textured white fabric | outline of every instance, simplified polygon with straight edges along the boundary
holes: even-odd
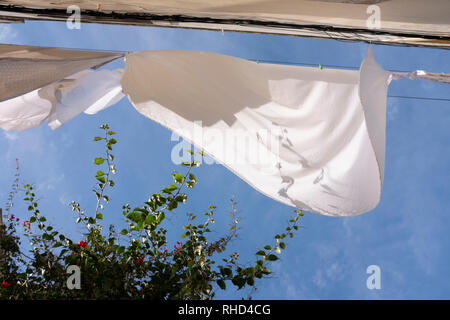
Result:
[[[385,106],[390,74],[377,65],[370,50],[359,71],[337,70],[266,64],[259,64],[236,58],[212,53],[188,51],[142,51],[126,55],[126,67],[122,80],[123,91],[139,112],[173,131],[203,150],[262,193],[283,203],[321,214],[333,216],[353,216],[372,210],[379,202],[383,178],[385,139]],[[247,146],[259,146],[258,151]]]
[[[0,102],[0,128],[7,130],[25,130],[39,125],[48,120],[49,125],[52,129],[56,129],[77,115],[83,112],[93,114],[114,104],[120,100],[123,96],[121,89],[120,80],[122,76],[122,70],[117,70],[113,71],[105,70],[96,71],[84,70],[66,78],[15,98]]]
[[[83,70],[99,66],[123,56],[123,54],[82,50],[72,50],[55,48],[0,44],[0,102],[14,98],[53,83]]]
[[[77,82],[68,88],[60,89],[58,101],[53,111],[49,116],[48,121],[49,125],[52,129],[56,129],[82,112],[89,114],[94,114],[116,103],[124,97],[120,83],[123,71],[119,70],[112,71],[104,69],[99,71],[90,71],[86,70],[74,76]]]
[[[324,69],[282,65],[260,64],[224,55],[192,51],[145,51],[127,54],[125,71],[119,70],[82,71],[38,89],[0,103],[0,128],[7,130],[23,130],[42,124],[46,119],[53,130],[82,112],[93,114],[116,103],[125,93],[139,112],[173,131],[203,150],[262,193],[280,202],[313,212],[331,216],[353,216],[369,211],[377,205],[380,199],[383,180],[385,145],[385,111],[387,90],[392,74],[382,69],[375,61],[370,49],[359,71]]]

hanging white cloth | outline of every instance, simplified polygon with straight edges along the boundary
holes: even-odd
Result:
[[[102,52],[83,50],[73,50],[54,48],[30,46],[12,45],[0,44],[0,102],[14,98],[58,81],[63,79],[76,73],[91,68],[97,68],[102,65],[123,56],[123,54],[119,53]]]
[[[57,89],[57,102],[49,116],[48,121],[50,127],[54,130],[58,128],[63,124],[69,121],[79,114],[83,112],[87,114],[94,114],[117,103],[124,97],[120,83],[124,71],[120,69],[113,71],[104,69],[99,71],[94,71],[86,70],[66,80],[73,80],[73,84],[68,87],[62,87]]]
[[[245,60],[217,54],[191,51],[145,51],[128,54],[122,82],[123,91],[139,112],[173,131],[206,152],[260,192],[280,202],[312,212],[333,216],[352,216],[372,210],[379,203],[383,178],[385,139],[385,110],[387,91],[391,74],[377,66],[370,49],[359,71],[338,70],[267,64],[259,64]]]
[[[123,71],[120,69],[115,71],[104,69],[97,71],[84,70],[66,78],[15,98],[0,102],[0,128],[7,130],[25,130],[39,125],[48,120],[49,125],[52,129],[56,129],[82,112],[89,114],[93,114],[115,104],[124,96],[121,88],[120,81]]]

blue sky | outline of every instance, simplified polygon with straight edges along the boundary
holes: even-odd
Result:
[[[446,102],[388,98],[387,109],[386,159],[384,185],[380,204],[371,212],[352,218],[335,218],[305,213],[303,227],[288,244],[281,260],[273,264],[274,276],[258,283],[259,290],[252,297],[258,299],[450,299],[450,281],[448,275],[450,263],[450,238],[447,231],[450,226],[450,103]],[[70,200],[77,200],[88,210],[93,210],[95,197],[91,191],[95,169],[90,163],[101,150],[92,140],[101,124],[108,123],[118,133],[116,151],[118,174],[116,180],[117,187],[109,194],[113,200],[105,214],[106,222],[121,223],[121,206],[125,203],[138,206],[150,195],[171,182],[170,172],[178,168],[170,161],[170,153],[176,142],[171,141],[171,133],[138,113],[124,98],[120,103],[94,116],[81,115],[54,132],[46,124],[23,132],[0,132],[0,202],[5,203],[13,178],[16,158],[20,159],[22,181],[37,185],[42,210],[51,222],[76,237],[83,230],[74,228],[68,219],[75,219],[67,205]],[[359,66],[368,48],[368,44],[293,37],[174,29],[83,24],[81,30],[69,30],[63,22],[28,22],[24,24],[0,25],[0,42],[7,43],[76,48],[129,51],[156,49],[183,49],[209,51],[251,59],[289,61],[328,65]],[[200,183],[190,194],[187,205],[169,218],[168,225],[172,239],[183,231],[179,227],[186,211],[202,212],[211,204],[217,205],[217,231],[223,230],[227,222],[227,212],[230,208],[230,197],[234,195],[242,218],[240,238],[231,245],[241,252],[242,263],[251,260],[255,251],[273,240],[272,236],[281,231],[293,209],[260,194],[220,165],[203,165],[195,171]],[[421,69],[433,72],[450,72],[450,52],[442,49],[374,46],[375,57],[384,69],[409,70]],[[450,98],[449,85],[420,81],[402,80],[391,83],[389,94],[396,95]],[[366,286],[366,267],[374,264],[380,266],[382,289],[369,291]],[[218,291],[218,298],[240,299],[246,292],[231,290],[225,293]],[[120,60],[105,66],[111,69],[124,67]],[[16,216],[26,217],[17,207]]]

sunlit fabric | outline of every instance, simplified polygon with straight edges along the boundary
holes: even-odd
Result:
[[[124,96],[120,84],[120,80],[122,76],[122,70],[113,71],[104,69],[99,71],[84,70],[66,78],[15,98],[0,102],[0,128],[7,130],[25,130],[39,125],[46,121],[52,129],[56,129],[82,112],[89,114],[93,114],[115,104]]]
[[[375,62],[371,49],[363,62],[359,71],[324,69],[282,65],[260,64],[228,56],[211,53],[175,50],[171,51],[144,51],[128,54],[122,82],[123,91],[139,112],[176,133],[204,151],[260,192],[280,202],[309,211],[331,216],[353,216],[369,211],[377,205],[380,199],[384,169],[386,96],[391,74],[383,69]]]
[[[205,152],[263,194],[283,203],[312,212],[332,216],[354,216],[374,209],[380,200],[384,173],[386,95],[393,74],[384,70],[376,63],[370,49],[359,71],[316,68],[258,63],[225,55],[194,51],[170,50],[166,51],[140,51],[126,55],[125,70],[82,70],[16,97],[0,102],[0,128],[7,130],[26,130],[46,122],[55,130],[81,113],[93,114],[113,105],[126,95],[140,113],[174,132]],[[33,72],[29,77],[24,73],[18,85],[41,79]],[[59,78],[65,71],[59,63],[52,67]],[[14,92],[15,86],[10,84],[10,89]]]

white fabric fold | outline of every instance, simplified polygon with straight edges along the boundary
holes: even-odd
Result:
[[[58,128],[63,124],[69,121],[79,114],[83,112],[87,114],[94,114],[115,104],[124,97],[120,83],[120,81],[124,70],[119,69],[114,71],[104,69],[99,71],[90,71],[86,70],[73,76],[74,83],[69,87],[63,88],[58,88],[57,95],[57,102],[48,119],[49,126],[54,130]]]
[[[118,102],[125,94],[140,113],[171,130],[204,151],[260,192],[280,202],[308,211],[330,216],[352,216],[373,210],[380,200],[384,174],[386,110],[387,88],[394,75],[378,66],[370,49],[359,71],[327,69],[256,63],[210,52],[176,51],[142,51],[126,55],[126,70],[105,70],[93,71],[85,69],[64,76],[67,71],[55,71],[48,79],[41,73],[21,76],[17,86],[8,82],[7,93],[26,91],[21,95],[0,102],[0,128],[7,130],[23,130],[37,126],[46,121],[55,130],[81,113],[94,114]],[[6,59],[14,58],[0,46],[0,70],[2,55]],[[37,51],[26,59],[42,57],[43,52]],[[54,81],[35,89],[36,85],[49,81],[56,74]],[[62,69],[59,62],[49,68]],[[51,56],[51,49],[43,55]]]
[[[52,129],[56,129],[82,112],[93,114],[115,104],[124,96],[121,89],[120,81],[123,71],[120,69],[114,71],[105,69],[97,71],[84,70],[66,78],[15,98],[0,102],[0,128],[7,130],[25,130],[39,125],[48,120],[49,125]]]
[[[74,50],[44,47],[14,45],[0,44],[0,102],[17,97],[55,82],[86,69],[95,68],[123,56],[123,54],[119,53],[102,52],[83,50]]]
[[[385,141],[385,106],[390,74],[377,65],[370,50],[359,71],[339,70],[253,63],[242,59],[211,53],[188,51],[142,51],[126,55],[126,66],[122,82],[123,91],[139,112],[173,131],[206,152],[260,192],[280,202],[316,213],[332,216],[353,216],[369,211],[377,205],[380,199],[383,177]]]

